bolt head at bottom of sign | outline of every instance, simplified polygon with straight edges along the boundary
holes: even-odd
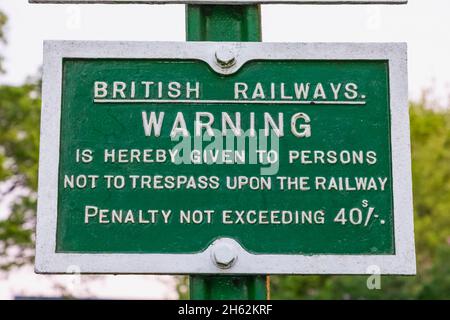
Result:
[[[214,244],[212,250],[212,259],[214,263],[218,268],[223,269],[230,269],[235,263],[238,257],[236,248],[234,248],[232,244],[228,243],[223,239],[219,239]]]

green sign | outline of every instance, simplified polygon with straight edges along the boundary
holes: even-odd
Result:
[[[70,265],[80,265],[81,272],[230,273],[366,273],[368,268],[375,265],[384,273],[414,273],[410,178],[409,137],[406,98],[405,50],[403,45],[383,45],[189,44],[77,43],[51,42],[46,45],[46,71],[41,160],[40,202],[47,197],[54,207],[40,203],[39,218],[46,215],[38,224],[38,247],[43,244],[42,272],[62,272]],[[58,141],[45,140],[57,134]]]

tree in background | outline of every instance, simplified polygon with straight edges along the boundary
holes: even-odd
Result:
[[[18,87],[0,86],[0,179],[2,187],[0,191],[0,200],[10,196],[13,200],[10,212],[1,212],[1,217],[6,219],[0,221],[0,269],[8,269],[13,266],[19,266],[31,262],[33,255],[33,238],[35,222],[37,179],[39,135],[40,100],[37,86],[31,83]]]
[[[14,266],[19,266],[32,262],[34,254],[33,238],[35,221],[38,160],[40,104],[40,85],[38,81],[32,80],[22,86],[0,86],[0,203],[4,204],[5,199],[12,199],[11,207],[0,212],[0,269],[7,270]],[[3,31],[7,19],[5,15],[0,12],[0,41],[6,43]],[[0,63],[2,56],[0,51]]]

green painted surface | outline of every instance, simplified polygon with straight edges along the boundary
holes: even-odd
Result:
[[[261,22],[260,5],[221,6],[210,6],[188,5],[186,7],[186,41],[262,41]],[[189,276],[190,299],[204,299],[268,299],[270,288],[265,286],[267,277],[263,276],[225,276],[221,277],[217,276]]]
[[[225,300],[229,299],[242,300],[267,300],[267,281],[266,276],[256,275],[258,276],[204,276],[194,275],[189,278],[190,296],[191,300]]]
[[[261,24],[260,7],[257,5],[241,5],[235,6],[231,5],[186,5],[186,37],[188,41],[261,41]]]
[[[233,76],[221,76],[212,71],[207,64],[199,61],[94,60],[65,60],[63,76],[63,102],[62,106],[57,244],[57,252],[190,253],[203,251],[217,237],[230,237],[236,239],[247,250],[254,253],[294,254],[394,254],[389,121],[388,68],[385,61],[262,61],[250,62]],[[276,118],[280,111],[284,114],[285,136],[279,139],[280,166],[276,175],[268,176],[275,180],[277,176],[337,177],[350,178],[359,177],[388,178],[384,191],[282,190],[274,183],[272,190],[229,190],[222,185],[217,189],[198,190],[183,188],[179,190],[133,189],[128,186],[120,190],[106,189],[102,175],[193,176],[216,176],[222,181],[227,176],[261,177],[261,165],[252,165],[145,163],[120,164],[103,162],[103,149],[171,149],[180,142],[171,141],[169,134],[177,111],[184,114],[188,130],[193,134],[195,112],[212,112],[216,119],[213,127],[220,128],[220,112],[241,112],[243,130],[248,127],[250,111],[255,113],[256,127],[262,127],[264,111]],[[329,105],[255,104],[93,103],[93,85],[95,81],[121,81],[126,82],[156,81],[200,82],[200,100],[234,100],[234,82],[245,82],[252,88],[258,80],[266,89],[272,83],[286,83],[286,94],[292,95],[292,83],[323,83],[328,99],[334,99],[328,83],[355,83],[359,85],[357,101],[364,100],[366,105]],[[220,220],[223,209],[232,210],[321,210],[325,212],[325,224],[223,224]],[[359,150],[376,152],[376,164],[287,164],[288,150],[321,150],[325,151]],[[87,205],[107,209],[131,210],[135,213],[140,209],[173,210],[168,225],[158,219],[156,224],[122,223],[99,224],[98,216],[85,223],[85,209]],[[141,116],[143,112],[166,112],[161,137],[147,137],[144,133]],[[290,133],[290,117],[297,112],[306,113],[311,119],[311,138],[297,138]],[[215,210],[212,223],[179,224],[178,210]],[[82,175],[100,175],[96,188],[64,188],[64,175]],[[348,221],[343,225],[333,220],[342,207],[346,209],[346,219],[351,208],[359,208],[362,213],[362,223],[356,225]],[[90,163],[76,163],[76,148],[94,150],[94,160]],[[135,99],[145,99],[143,87],[137,87]],[[365,220],[369,206],[376,209],[366,226]],[[340,92],[337,100],[348,100]],[[165,91],[162,98],[171,100]],[[367,208],[362,205],[365,199],[369,204]],[[359,220],[356,214],[353,221]]]

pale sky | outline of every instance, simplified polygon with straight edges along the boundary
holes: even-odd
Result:
[[[433,85],[442,104],[447,104],[450,88],[450,17],[450,0],[410,0],[408,5],[380,6],[375,5],[363,6],[266,5],[262,7],[263,40],[269,42],[345,42],[389,42],[398,41],[407,42],[409,46],[409,73],[410,95],[411,99],[417,99],[423,90]],[[184,41],[184,5],[56,5],[28,4],[26,0],[1,0],[0,9],[6,12],[10,19],[7,30],[8,44],[6,48],[6,64],[7,74],[0,77],[0,83],[17,84],[21,83],[25,77],[36,72],[42,61],[42,40],[48,39],[93,40],[151,40]]]
[[[409,47],[409,72],[410,98],[417,99],[423,90],[432,85],[436,87],[436,95],[442,105],[446,105],[450,94],[450,0],[411,0],[407,6],[357,6],[267,5],[262,7],[263,40],[269,42],[390,42],[398,41],[407,42]],[[8,14],[9,22],[6,32],[8,45],[0,50],[5,56],[6,75],[0,75],[0,84],[20,84],[28,76],[36,73],[42,61],[42,44],[44,39],[88,40],[184,41],[184,5],[178,5],[31,5],[25,0],[1,0],[0,9]],[[173,278],[135,276],[100,277],[88,286],[93,295],[104,297],[175,298]],[[31,268],[25,268],[11,274],[5,279],[0,279],[0,298],[10,298],[16,295],[55,295],[54,281],[71,281],[70,278],[59,278],[34,275]],[[78,296],[87,296],[81,292]]]
[[[26,266],[8,274],[0,273],[0,300],[11,299],[18,297],[60,297],[62,292],[60,288],[63,287],[75,297],[80,298],[92,298],[94,297],[106,299],[177,299],[177,294],[175,290],[175,278],[168,276],[138,275],[122,275],[118,276],[110,275],[84,276],[74,275],[40,275],[34,274],[32,266]]]

